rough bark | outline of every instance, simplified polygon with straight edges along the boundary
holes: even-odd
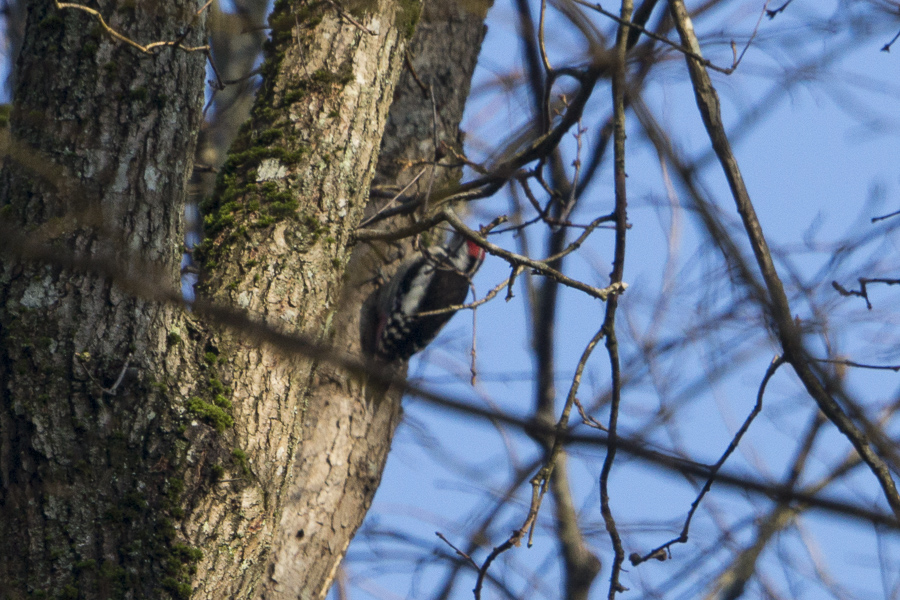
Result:
[[[41,266],[4,264],[2,462],[3,580],[12,596],[36,593],[148,597],[247,597],[262,573],[298,433],[311,365],[212,331],[178,311],[130,297],[103,278]],[[325,336],[351,228],[362,210],[377,147],[417,3],[367,3],[355,17],[378,35],[367,34],[333,11],[281,4],[276,11],[266,70],[268,86],[220,187],[219,209],[211,224],[216,235],[204,253],[211,276],[206,286],[210,296],[312,336]],[[177,285],[182,232],[183,191],[200,121],[204,56],[165,49],[152,58],[110,40],[82,10],[55,11],[51,4],[34,5],[24,50],[12,134],[65,167],[55,181],[34,181],[22,160],[3,173],[9,203],[3,214],[30,229],[45,223],[46,237],[63,251],[157,262],[168,268],[163,286]],[[141,43],[178,38],[198,7],[150,3],[145,7],[97,7],[111,25]],[[202,44],[203,28],[196,24],[184,44]],[[241,296],[233,282],[255,263]]]
[[[173,465],[183,461],[185,452],[175,447],[183,419],[181,402],[172,403],[159,383],[182,369],[167,346],[177,310],[132,297],[103,277],[42,264],[20,263],[6,256],[0,270],[0,580],[5,597],[158,597],[185,591],[195,553],[179,542],[175,527],[181,483]],[[105,36],[94,18],[80,10],[57,10],[50,1],[30,2],[26,37],[20,57],[10,132],[16,151],[7,160],[0,179],[1,218],[65,253],[137,259],[158,264],[166,286],[177,286],[182,234],[183,192],[201,119],[204,55],[165,48],[150,57]],[[141,43],[177,39],[189,23],[185,45],[203,44],[203,16],[196,20],[194,2],[173,1],[162,3],[134,3],[125,8],[112,1],[95,4],[112,26]]]
[[[238,307],[272,326],[328,344],[334,329],[334,312],[351,247],[352,232],[363,211],[385,120],[409,36],[418,14],[418,2],[384,2],[343,3],[359,26],[325,3],[278,4],[269,20],[272,30],[263,71],[264,82],[250,116],[222,168],[213,204],[206,206],[207,239],[196,255],[206,274],[199,293],[222,304]],[[216,376],[229,390],[234,426],[229,441],[241,463],[240,471],[226,474],[226,483],[194,505],[183,526],[187,538],[205,550],[194,585],[200,588],[195,597],[220,598],[279,594],[270,587],[273,538],[279,534],[283,503],[298,494],[340,494],[331,481],[300,482],[291,494],[294,457],[307,443],[310,388],[318,385],[315,359],[287,355],[221,330],[206,341],[216,363]],[[304,579],[287,593],[292,597],[319,597],[327,591],[334,565],[327,555],[316,555],[303,565]],[[322,528],[309,533],[328,548],[341,548],[340,532]],[[346,431],[332,440],[334,461],[339,464]]]
[[[321,593],[327,591],[352,537],[364,518],[381,478],[390,444],[400,413],[400,390],[384,389],[351,376],[328,364],[319,367],[304,418],[303,443],[299,446],[294,478],[273,548],[274,560],[270,576],[263,587],[265,598],[295,597],[308,586],[309,579],[326,575]],[[403,188],[423,166],[435,173],[434,189],[456,184],[462,174],[460,169],[432,166],[436,158],[434,113],[438,112],[437,140],[461,150],[463,137],[459,127],[484,32],[483,22],[489,3],[430,2],[427,6],[410,45],[410,60],[419,82],[408,68],[403,71],[388,118],[376,174],[377,186],[395,189]],[[335,315],[334,347],[350,356],[362,357],[361,335],[367,335],[366,319],[378,275],[389,277],[393,269],[384,263],[386,255],[396,259],[411,248],[411,240],[393,246],[360,244],[353,252],[339,309]],[[387,200],[374,198],[367,209],[368,216],[378,210]],[[425,193],[430,174],[407,194]],[[434,101],[420,86],[432,86]],[[442,162],[455,162],[451,156]]]
[[[227,326],[205,323],[178,308],[135,297],[104,275],[8,259],[0,272],[0,579],[9,598],[46,594],[65,597],[314,597],[324,595],[377,486],[399,410],[399,401],[308,358],[286,355],[231,333]],[[355,281],[372,263],[348,270],[353,228],[362,215],[394,86],[418,12],[418,1],[343,2],[344,14],[328,4],[278,2],[273,14],[262,90],[222,172],[205,219],[209,238],[195,254],[207,274],[198,292],[207,299],[240,309],[274,327],[358,353],[360,304],[373,285],[352,286],[341,313],[335,313],[343,281]],[[22,53],[11,135],[32,149],[3,167],[1,217],[59,248],[61,254],[101,258],[164,276],[158,286],[176,288],[183,235],[184,192],[201,118],[203,55],[166,48],[149,57],[107,37],[90,16],[79,10],[57,11],[50,2],[34,2]],[[170,2],[95,6],[112,26],[140,43],[180,38],[191,47],[203,43],[203,20],[192,20],[199,5]],[[457,8],[447,28],[467,22],[466,72],[445,83],[457,114],[443,113],[453,141],[482,33],[481,17]],[[431,139],[430,119],[427,136],[409,129],[408,145]]]

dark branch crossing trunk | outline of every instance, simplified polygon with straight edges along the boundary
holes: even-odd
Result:
[[[63,597],[323,597],[377,487],[399,412],[399,398],[313,359],[285,355],[183,311],[182,307],[141,298],[106,274],[6,257],[0,274],[0,579],[9,598],[46,594]],[[358,246],[351,262],[352,231],[363,215],[393,92],[420,9],[417,1],[343,3],[357,25],[326,4],[278,2],[272,17],[262,88],[206,206],[207,239],[195,254],[205,274],[199,296],[245,311],[263,323],[359,355],[360,307],[374,288],[371,246]],[[58,250],[60,255],[108,260],[162,288],[178,289],[183,239],[184,196],[202,116],[205,55],[165,46],[149,56],[108,36],[92,15],[77,9],[58,10],[51,1],[31,4],[9,132],[11,153],[0,175],[3,222]],[[441,139],[460,147],[459,122],[483,31],[483,16],[452,6],[436,6],[427,12],[422,37],[413,47],[414,60],[435,91]],[[95,7],[111,27],[141,44],[172,39],[192,48],[205,44],[205,15],[194,2],[117,4],[103,1]],[[382,180],[401,183],[407,175],[396,166],[404,159],[434,160],[433,147],[422,156],[422,139],[431,140],[433,107],[407,75],[397,99],[419,98],[421,118],[407,104],[392,120],[380,171]],[[438,168],[436,186],[455,180],[460,173]]]

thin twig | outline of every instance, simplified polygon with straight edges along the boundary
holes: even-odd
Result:
[[[871,283],[880,283],[888,285],[896,285],[900,284],[900,279],[878,278],[859,278],[860,290],[848,290],[835,281],[832,281],[832,286],[841,296],[855,296],[863,298],[867,304],[867,308],[870,310],[874,307],[868,297],[867,285]]]
[[[786,362],[783,356],[776,356],[769,365],[763,378],[758,391],[755,405],[718,461],[711,467],[711,471],[703,487],[697,497],[692,503],[687,515],[680,535],[652,550],[643,556],[633,553],[629,558],[632,565],[636,566],[650,559],[664,560],[670,551],[671,546],[678,543],[687,543],[689,536],[690,526],[694,515],[704,497],[710,490],[716,478],[717,474],[728,458],[735,450],[752,422],[761,410],[765,391],[768,383],[779,367]]]
[[[590,427],[597,429],[601,431],[608,432],[608,428],[605,426],[592,416],[588,415],[585,409],[579,400],[576,398],[574,402],[582,419],[582,423]]]
[[[404,60],[407,67],[414,80],[422,91],[423,98],[427,98],[430,92],[428,86],[425,85],[420,78],[413,64],[411,52],[407,49],[404,56]]]
[[[634,28],[651,38],[667,45],[687,56],[694,58],[699,61],[708,68],[727,75],[734,73],[757,34],[763,16],[767,14],[766,8],[769,2],[765,2],[762,12],[752,33],[739,56],[736,51],[734,41],[732,45],[734,57],[732,66],[727,68],[718,66],[691,49],[677,44],[645,28],[639,24],[624,19],[606,10],[598,3],[593,4],[583,0],[571,0],[577,4],[590,8],[615,21],[621,26]]]
[[[873,223],[890,218],[895,216],[900,215],[900,210],[884,215],[872,218],[871,221]],[[900,33],[897,34],[900,36]],[[894,41],[897,39],[896,37]]]
[[[627,232],[627,201],[625,149],[626,133],[626,117],[625,108],[627,84],[626,77],[626,61],[629,32],[628,23],[632,17],[633,5],[632,0],[622,0],[620,20],[616,38],[616,59],[612,77],[613,131],[615,207],[614,211],[616,230],[612,272],[610,278],[613,284],[621,283],[623,278]],[[609,442],[599,478],[601,512],[614,552],[608,595],[609,600],[614,600],[616,594],[628,590],[619,580],[626,554],[611,507],[609,493],[609,479],[618,448],[618,421],[623,386],[615,322],[619,297],[612,297],[607,303],[603,326],[611,373],[611,396],[608,429]]]
[[[554,73],[560,76],[569,76],[576,79],[580,85],[579,91],[570,101],[566,110],[556,127],[538,136],[519,150],[511,157],[494,166],[488,174],[458,186],[455,190],[445,192],[445,196],[438,195],[437,199],[445,203],[460,201],[469,201],[490,196],[498,190],[510,179],[516,176],[520,169],[527,164],[544,158],[557,146],[567,131],[578,122],[600,76],[609,71],[609,57],[605,55],[594,56],[594,62],[584,69],[566,68],[555,69]]]
[[[549,74],[553,72],[553,69],[549,62],[546,50],[545,41],[545,24],[546,0],[541,0],[539,19],[538,44],[540,55],[545,71]]]
[[[77,358],[80,365],[90,380],[100,388],[101,392],[114,397],[118,388],[122,382],[129,366],[133,354],[129,352],[125,359],[123,366],[116,380],[110,388],[104,388],[100,383],[87,368],[87,363],[90,359],[89,353],[85,352],[81,353],[75,353],[75,358]]]
[[[890,50],[893,44],[899,39],[900,39],[900,31],[898,31],[898,33],[892,38],[890,42],[886,43],[881,49],[881,51],[886,52],[890,52]]]
[[[584,228],[584,231],[564,249],[558,253],[545,258],[544,261],[548,263],[553,263],[580,248],[590,234],[603,223],[606,223],[615,220],[615,214],[609,214],[598,217],[590,223],[584,226],[577,226]]]
[[[83,11],[94,17],[106,33],[112,37],[135,48],[145,54],[154,54],[153,50],[159,47],[167,46],[171,46],[187,52],[209,52],[209,46],[188,47],[180,45],[181,40],[173,41],[162,41],[154,42],[144,46],[120,33],[108,25],[100,12],[92,8],[80,4],[59,2],[54,0],[55,7],[60,10],[65,9],[74,9]],[[211,4],[211,0],[202,7],[196,12],[195,17],[200,15]]]
[[[114,383],[110,388],[106,389],[102,389],[102,391],[110,395],[115,397],[116,391],[122,382],[127,371],[130,361],[132,357],[132,353],[130,352],[126,357],[125,361],[118,377]]]
[[[440,532],[435,532],[435,535],[438,537],[452,549],[456,552],[456,554],[462,558],[471,565],[478,569],[479,567],[475,561],[469,555],[458,548],[453,544]]]
[[[349,13],[343,9],[343,7],[334,0],[326,0],[339,14],[340,16],[365,33],[372,36],[377,36],[377,33],[371,30],[360,23]]]
[[[598,3],[591,3],[584,0],[571,0],[575,3],[594,10],[616,22],[621,26],[625,26],[636,29],[645,35],[653,39],[669,46],[686,56],[690,56],[702,62],[707,67],[719,72],[726,74],[733,72],[733,67],[732,69],[717,66],[707,59],[695,54],[691,50],[680,45],[640,25],[629,20],[625,20],[611,12],[607,11]]]
[[[487,252],[505,259],[512,265],[521,265],[529,268],[543,275],[551,277],[562,284],[584,292],[591,296],[605,301],[610,297],[624,292],[628,285],[623,282],[615,281],[605,288],[597,288],[568,277],[547,265],[546,261],[537,261],[505,250],[489,242],[474,231],[468,228],[462,220],[448,207],[442,211],[446,221],[465,237],[482,246]]]
[[[579,121],[574,136],[576,143],[576,156],[573,161],[574,171],[569,197],[562,211],[560,212],[558,220],[563,223],[567,222],[574,208],[578,198],[577,193],[582,164],[581,155],[583,148],[582,138],[587,129],[581,127],[581,122]]]
[[[470,309],[474,309],[486,303],[498,295],[500,291],[508,286],[512,278],[510,277],[498,284],[493,288],[482,298],[467,304],[452,305],[444,308],[420,312],[415,314],[416,318],[424,317],[456,312],[460,310]]]
[[[842,365],[851,367],[860,368],[871,370],[888,370],[896,372],[900,372],[900,365],[875,365],[860,363],[846,359],[814,359],[819,362]]]
[[[787,0],[784,4],[777,8],[766,11],[767,16],[772,19],[780,13],[784,11],[791,3],[794,0]]]
[[[785,358],[791,364],[807,391],[827,417],[852,444],[878,481],[886,500],[896,515],[900,518],[900,497],[889,466],[873,448],[868,437],[848,415],[810,366],[810,358],[794,320],[784,287],[776,269],[759,221],[725,131],[717,94],[702,63],[689,57],[686,61],[694,89],[696,102],[713,147],[728,181],[736,207],[754,254],[768,294],[766,306],[779,338]],[[689,14],[682,0],[669,0],[670,11],[683,43],[699,55],[700,47]]]
[[[424,173],[427,170],[423,167],[412,179],[383,206],[373,215],[360,223],[358,227],[361,228],[379,220],[379,217],[398,199],[410,188],[413,186]]]
[[[532,488],[532,497],[528,512],[522,526],[515,530],[509,538],[494,548],[480,568],[474,592],[476,600],[480,599],[484,579],[491,564],[499,555],[520,544],[525,535],[529,534],[529,546],[531,546],[531,537],[549,481],[552,475],[557,457],[562,450],[568,429],[569,418],[587,361],[604,334],[604,328],[600,328],[585,348],[579,361],[564,408],[559,419],[553,429],[554,433],[553,444],[541,468],[530,481]]]
[[[467,238],[484,248],[490,254],[501,257],[514,266],[525,266],[541,274],[552,278],[567,286],[584,292],[591,296],[605,301],[610,295],[623,293],[629,287],[623,282],[615,282],[605,288],[598,288],[571,278],[548,266],[547,261],[538,261],[506,250],[489,242],[481,235],[467,227],[448,205],[443,210],[409,226],[395,230],[356,230],[356,239],[360,241],[370,241],[374,240],[391,241],[397,240],[421,233],[443,222],[447,222]],[[578,240],[583,240],[583,234]]]

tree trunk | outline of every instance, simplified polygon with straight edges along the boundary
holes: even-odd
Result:
[[[103,276],[49,265],[6,259],[0,274],[0,576],[4,597],[156,597],[190,591],[190,566],[197,556],[177,531],[188,445],[179,428],[187,426],[183,397],[159,383],[178,376],[182,355],[166,348],[179,310],[131,296]],[[177,286],[182,243],[183,194],[201,118],[205,55],[163,47],[151,57],[107,36],[92,16],[78,9],[59,10],[49,1],[30,2],[26,36],[20,56],[10,132],[12,151],[0,176],[2,222],[52,246],[60,256],[117,257],[157,264],[165,286]],[[175,0],[162,3],[101,2],[96,6],[112,26],[139,43],[178,39],[192,22],[182,43],[189,47],[203,44],[204,16],[195,17],[195,3]]]
[[[306,402],[302,443],[298,447],[295,474],[273,548],[274,559],[269,578],[262,587],[264,598],[293,598],[310,589],[310,580],[323,582],[318,592],[324,596],[352,538],[367,511],[378,486],[400,410],[400,390],[380,387],[352,376],[332,365],[324,364],[318,367],[315,384]],[[434,113],[438,112],[437,139],[460,151],[463,143],[459,125],[484,34],[484,19],[489,3],[432,2],[428,3],[410,46],[410,61],[416,74],[404,68],[391,108],[378,162],[376,178],[379,186],[401,190],[425,166],[434,176],[434,190],[459,182],[462,169],[430,166],[436,159]],[[334,347],[348,356],[362,358],[361,333],[368,331],[365,321],[378,277],[390,277],[394,269],[384,264],[384,255],[395,257],[411,247],[409,239],[401,244],[357,245],[346,272],[346,284],[335,318]],[[372,215],[388,200],[373,197],[365,214]],[[425,193],[430,174],[406,193]],[[422,92],[422,81],[432,87],[431,95]],[[443,162],[458,162],[451,155]],[[397,374],[406,373],[403,364]]]
[[[387,112],[419,5],[384,1],[352,15],[358,26],[326,4],[304,5],[293,11],[280,4],[270,18],[272,31],[263,68],[264,81],[249,120],[236,140],[221,172],[213,206],[205,207],[207,238],[196,255],[207,276],[199,292],[220,303],[238,307],[271,325],[329,345],[334,329],[336,304],[351,249],[352,233],[362,214]],[[216,379],[231,392],[234,437],[223,450],[237,455],[245,474],[229,470],[218,494],[207,494],[185,522],[186,535],[206,550],[195,582],[205,592],[197,597],[247,596],[278,589],[278,570],[258,568],[272,562],[273,537],[281,536],[279,518],[284,504],[299,494],[334,495],[344,493],[339,481],[313,478],[291,489],[297,451],[309,444],[310,388],[320,384],[315,360],[286,354],[224,331],[208,339]],[[287,533],[300,539],[309,536],[337,555],[317,554],[302,564],[304,579],[289,589],[291,597],[325,595],[344,543],[341,528],[308,528]],[[337,469],[342,466],[349,429],[343,429],[326,451]],[[338,522],[362,519],[361,515],[337,515]],[[352,473],[376,481],[381,473]],[[267,586],[257,586],[262,575]],[[365,426],[364,418],[353,425]]]
[[[8,258],[0,270],[0,581],[9,598],[46,594],[64,597],[323,597],[379,482],[400,402],[308,357],[290,356],[203,321],[175,306],[136,297],[108,272],[90,273],[52,259],[41,264]],[[417,1],[343,2],[344,13],[327,4],[278,2],[272,16],[263,87],[223,169],[206,217],[207,239],[195,255],[207,274],[198,293],[216,303],[240,308],[270,326],[358,354],[361,293],[371,293],[372,285],[355,287],[337,313],[343,280],[366,280],[371,263],[347,271],[354,228],[363,213],[387,111],[419,8]],[[164,46],[150,56],[108,36],[93,17],[80,9],[57,10],[51,1],[31,4],[10,130],[18,154],[2,170],[2,219],[69,256],[108,260],[151,286],[177,289],[185,188],[201,119],[204,54]],[[93,4],[111,26],[139,43],[179,39],[184,47],[203,44],[204,22],[195,3]],[[468,74],[448,84],[459,115],[447,117],[453,141],[478,46],[468,48]],[[463,19],[481,36],[480,16]]]

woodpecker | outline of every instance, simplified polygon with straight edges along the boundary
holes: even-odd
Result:
[[[430,343],[456,311],[451,311],[419,317],[420,313],[438,310],[463,303],[468,295],[471,279],[485,258],[484,249],[457,233],[445,245],[433,247],[418,253],[402,263],[394,277],[380,289],[377,301],[377,316],[374,347],[377,354],[386,361],[406,360]]]

